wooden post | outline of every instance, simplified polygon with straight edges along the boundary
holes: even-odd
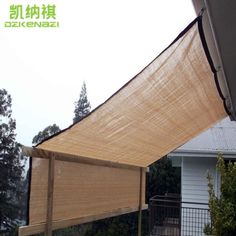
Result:
[[[53,212],[53,201],[54,183],[54,178],[55,160],[55,156],[53,155],[51,155],[50,159],[49,157],[48,174],[48,185],[47,202],[47,210],[46,227],[46,236],[52,236],[52,230]]]
[[[142,195],[143,190],[142,192],[143,186],[143,168],[140,168],[140,184],[139,199],[139,208],[138,223],[138,236],[141,236],[142,232],[142,201],[143,201],[142,197],[143,193]]]

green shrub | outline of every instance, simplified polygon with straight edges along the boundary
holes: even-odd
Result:
[[[212,177],[209,172],[207,177],[208,181],[209,205],[210,216],[211,218],[211,223],[207,224],[204,229],[204,233],[208,235],[213,234],[211,235],[221,236],[236,235],[236,163],[228,162],[227,164],[224,160],[222,154],[218,154],[218,159],[216,168],[220,175],[221,179],[220,195],[219,197],[215,194],[215,190],[214,190]]]

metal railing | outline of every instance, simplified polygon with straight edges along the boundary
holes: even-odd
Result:
[[[210,222],[210,216],[208,208],[208,204],[203,203],[189,202],[182,202],[179,195],[172,195],[168,195],[160,196],[158,195],[150,199],[150,205],[149,203],[150,211],[150,223],[149,227],[150,231],[150,236],[202,236],[206,235],[203,232],[205,225]]]

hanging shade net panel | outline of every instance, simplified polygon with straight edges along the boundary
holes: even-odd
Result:
[[[140,209],[146,209],[145,200],[145,171],[139,168],[135,169],[113,167],[92,165],[81,163],[76,163],[60,161],[55,161],[54,179],[52,228],[55,229],[65,228],[69,226],[75,225],[114,216],[137,211]],[[31,188],[29,208],[29,225],[20,229],[21,235],[29,235],[37,233],[44,232],[47,220],[48,202],[48,159],[33,158],[31,180]],[[140,182],[142,176],[142,185]]]
[[[141,178],[145,183],[145,173],[142,168],[148,166],[227,116],[222,99],[217,88],[216,75],[207,50],[201,25],[201,17],[198,17],[181,33],[173,43],[137,75],[106,101],[92,112],[84,119],[38,145],[37,148],[49,152],[54,152],[66,157],[83,157],[100,162],[98,166],[87,163],[78,163],[68,162],[56,159],[54,172],[53,227],[60,223],[59,227],[71,225],[76,223],[73,219],[82,219],[78,222],[86,222],[112,215],[136,211],[144,206],[144,200],[145,184],[141,184]],[[47,220],[48,159],[37,158],[32,154],[32,160],[29,208],[29,225],[37,227],[38,232],[42,230],[43,225]],[[113,167],[112,163],[129,166],[126,169],[121,166]],[[107,162],[112,166],[102,165]]]
[[[223,103],[216,86],[214,76],[205,53],[199,31],[198,23],[196,20],[183,35],[136,76],[103,104],[92,112],[89,116],[57,135],[39,145],[39,147],[48,150],[84,156],[92,158],[145,167],[149,165],[205,130],[223,118],[227,115],[224,108]]]

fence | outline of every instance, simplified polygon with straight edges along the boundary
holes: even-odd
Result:
[[[150,232],[150,236],[204,236],[203,230],[205,225],[210,222],[210,217],[208,208],[208,204],[191,202],[182,202],[180,196],[176,195],[170,195],[166,196],[156,196],[150,199]]]

